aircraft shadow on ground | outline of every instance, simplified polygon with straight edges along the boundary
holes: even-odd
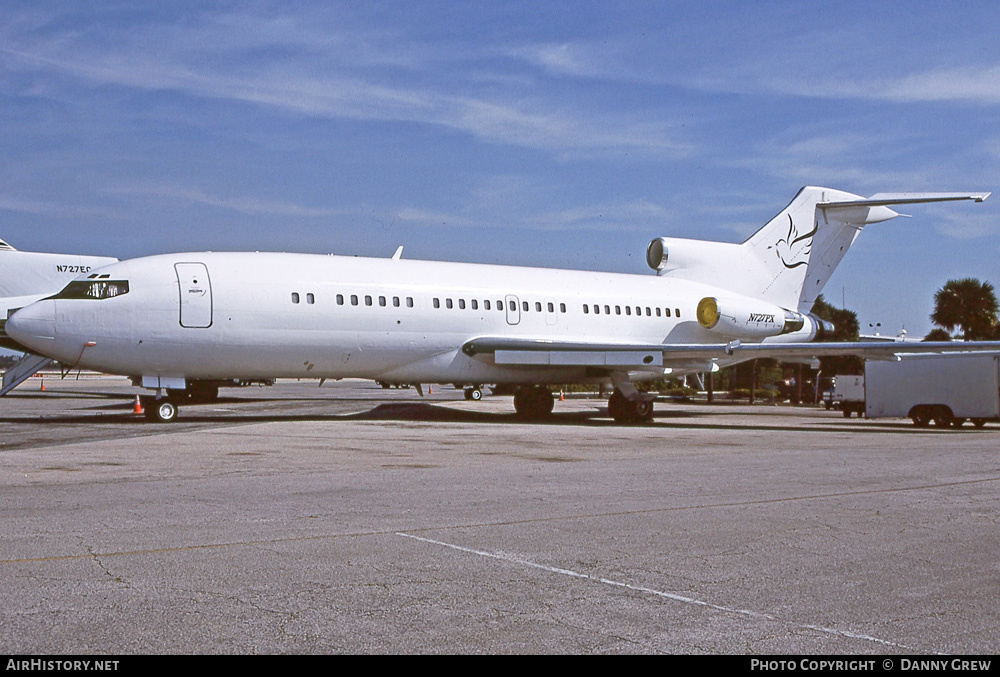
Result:
[[[165,430],[170,427],[182,430],[189,424],[242,425],[253,423],[308,421],[314,422],[383,421],[447,423],[472,423],[504,425],[571,426],[724,430],[820,432],[951,434],[961,432],[995,433],[995,428],[976,429],[965,427],[959,430],[935,428],[917,428],[907,421],[880,423],[877,427],[868,425],[852,425],[839,419],[804,425],[789,420],[788,425],[776,425],[773,417],[762,417],[761,424],[727,421],[733,416],[747,417],[745,412],[728,414],[715,411],[672,410],[668,407],[656,410],[652,421],[639,424],[625,424],[613,422],[603,405],[586,411],[561,412],[557,409],[550,417],[539,420],[524,420],[512,412],[478,411],[424,402],[379,402],[366,399],[354,401],[360,406],[372,406],[365,411],[327,414],[313,410],[307,413],[290,413],[230,410],[206,414],[203,408],[217,406],[233,406],[282,402],[322,406],[323,400],[312,398],[257,398],[250,400],[239,398],[220,398],[213,403],[185,405],[176,422],[168,424],[153,424],[131,411],[133,397],[94,393],[89,393],[90,397],[97,396],[120,401],[88,407],[87,411],[107,413],[63,416],[47,414],[39,417],[0,417],[1,423],[49,423],[98,425],[105,424],[153,426]],[[717,422],[702,420],[709,417],[724,420]],[[336,398],[336,402],[342,404],[350,399]]]

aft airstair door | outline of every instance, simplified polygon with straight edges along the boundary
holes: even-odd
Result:
[[[188,328],[207,328],[212,325],[213,315],[213,303],[210,279],[206,265],[202,263],[176,263],[175,267],[179,288],[180,326]]]

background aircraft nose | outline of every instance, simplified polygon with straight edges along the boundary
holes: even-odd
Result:
[[[41,352],[55,340],[55,302],[51,300],[42,300],[15,311],[8,319],[5,326],[6,333],[18,343],[34,350]]]

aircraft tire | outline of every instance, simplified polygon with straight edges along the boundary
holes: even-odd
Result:
[[[154,397],[146,395],[148,396],[140,396],[140,403],[145,419],[150,422],[155,421],[155,411],[156,401]]]
[[[635,417],[635,420],[640,421],[648,421],[652,419],[653,415],[653,402],[649,400],[643,400],[632,403]]]
[[[630,421],[628,401],[622,393],[616,388],[608,399],[608,414],[617,422],[621,423]]]
[[[537,418],[545,418],[552,414],[554,407],[554,397],[549,389],[542,387],[537,387],[537,404],[536,406]]]
[[[608,413],[617,423],[633,423],[650,421],[653,416],[653,401],[646,399],[631,401],[616,388],[608,400]]]
[[[554,407],[554,398],[551,392],[546,387],[535,386],[531,387],[519,387],[514,396],[514,409],[521,418],[532,420],[544,419],[550,415]]]
[[[176,404],[168,399],[156,400],[150,408],[152,412],[152,421],[160,423],[168,423],[176,420],[178,413],[178,408]]]

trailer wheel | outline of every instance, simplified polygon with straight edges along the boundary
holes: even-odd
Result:
[[[961,428],[967,419],[963,418],[954,418],[952,421],[952,427],[957,428]]]
[[[930,417],[926,410],[922,408],[913,411],[911,415],[911,420],[916,427],[927,427],[930,422]]]

